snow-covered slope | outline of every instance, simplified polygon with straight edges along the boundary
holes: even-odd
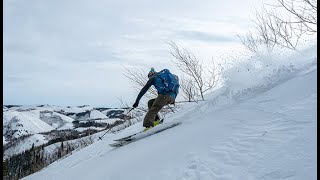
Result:
[[[21,153],[26,150],[31,149],[34,144],[35,148],[37,146],[39,146],[48,142],[48,139],[44,136],[46,135],[38,134],[34,134],[22,140],[14,146],[11,147],[7,149],[6,150],[4,154],[4,158],[12,156],[12,155]]]
[[[40,132],[46,132],[54,129],[54,128],[40,119],[39,111],[33,111],[21,112],[9,110],[4,113],[3,118],[3,124],[5,128],[4,131],[4,135],[17,138],[23,135],[39,133]]]
[[[255,82],[238,85],[231,79],[225,82],[231,90],[227,88],[222,88],[208,95],[208,100],[195,105],[191,104],[186,105],[178,112],[170,116],[166,117],[166,121],[182,121],[181,125],[122,147],[114,149],[108,146],[112,140],[143,129],[141,123],[136,124],[116,134],[107,134],[102,141],[97,141],[93,144],[67,157],[56,162],[39,172],[24,178],[32,180],[55,179],[92,179],[99,180],[108,179],[125,180],[129,179],[150,180],[178,179],[189,180],[199,179],[204,180],[222,179],[231,180],[258,180],[285,179],[296,180],[307,179],[312,180],[317,178],[316,168],[317,158],[316,145],[317,73],[316,60],[307,56],[304,65],[293,68],[282,68],[269,76],[259,79],[260,83]],[[253,74],[253,77],[259,78],[258,74]]]

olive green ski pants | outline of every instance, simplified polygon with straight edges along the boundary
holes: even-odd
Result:
[[[153,126],[153,121],[154,123],[155,119],[159,119],[158,112],[166,105],[170,104],[174,102],[174,98],[173,98],[169,95],[165,95],[159,94],[157,98],[156,99],[152,99],[148,101],[148,109],[149,109],[145,116],[143,124],[144,127],[148,127]]]

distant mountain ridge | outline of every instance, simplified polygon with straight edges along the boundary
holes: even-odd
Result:
[[[124,118],[129,119],[140,116],[144,113],[136,109],[128,115],[126,113],[129,108],[115,108],[95,107],[87,105],[81,106],[70,106],[64,107],[53,105],[3,105],[3,144],[5,147],[5,154],[10,156],[28,149],[34,144],[39,146],[57,138],[56,135],[49,135],[52,134],[56,134],[55,131],[59,131],[64,132],[65,130],[78,132],[80,134],[85,131],[90,130],[89,134],[100,131],[106,128],[111,127],[124,121]]]

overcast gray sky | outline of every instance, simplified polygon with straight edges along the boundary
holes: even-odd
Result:
[[[24,104],[85,105],[116,107],[120,105],[119,98],[133,104],[137,94],[127,78],[123,76],[123,66],[147,69],[154,66],[156,70],[167,68],[177,71],[170,60],[168,41],[174,41],[180,46],[187,48],[203,58],[213,57],[225,52],[228,48],[239,45],[236,33],[240,34],[246,31],[251,22],[249,18],[253,13],[255,6],[259,5],[259,0],[204,0],[200,1],[192,0],[163,0],[159,1],[141,0],[30,0],[4,0],[4,26],[3,30],[4,72],[4,104]]]

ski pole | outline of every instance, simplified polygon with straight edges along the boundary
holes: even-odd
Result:
[[[169,104],[167,105],[174,114],[176,112],[171,108]]]
[[[99,140],[103,140],[101,139],[103,138],[105,134],[109,132],[112,128],[108,129],[103,135],[103,136],[99,137]],[[126,114],[126,117],[134,108],[133,106]]]

